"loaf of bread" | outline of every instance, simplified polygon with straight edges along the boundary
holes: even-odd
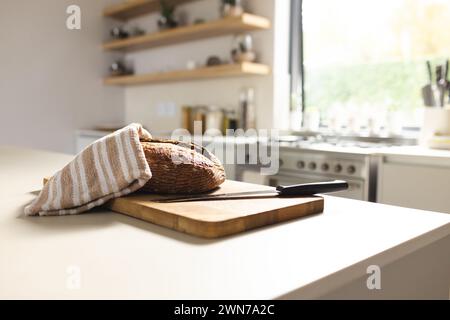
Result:
[[[207,192],[216,188],[225,181],[226,177],[224,168],[220,162],[214,155],[204,148],[191,144],[185,144],[177,141],[167,140],[159,140],[151,139],[149,140],[141,141],[146,159],[149,164],[152,173],[152,177],[144,186],[140,191],[162,194],[191,194]]]

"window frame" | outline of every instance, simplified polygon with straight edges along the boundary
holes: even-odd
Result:
[[[290,87],[290,110],[292,111],[297,109],[301,109],[301,114],[303,115],[305,110],[304,79],[304,68],[303,36],[302,8],[303,0],[291,0],[290,32],[290,45],[289,68],[289,72],[291,80]],[[301,128],[304,125],[302,115]]]
[[[304,114],[306,106],[305,99],[305,81],[304,58],[303,25],[303,0],[290,0],[290,37],[289,60],[290,90],[290,111],[301,109],[301,131],[304,127]],[[409,136],[410,131],[416,137],[421,128],[420,126],[415,126],[403,125],[403,135]],[[320,123],[320,130],[326,129],[325,128],[322,123]]]

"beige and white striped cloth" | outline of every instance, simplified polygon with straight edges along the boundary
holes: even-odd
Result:
[[[31,216],[38,215],[42,216],[53,215],[68,215],[81,213],[103,204],[108,200],[126,195],[140,189],[152,176],[150,168],[146,160],[142,146],[139,138],[151,138],[150,134],[138,124],[132,124],[93,143],[76,156],[74,160],[53,176],[46,184],[38,196],[30,205],[25,208],[25,214]]]

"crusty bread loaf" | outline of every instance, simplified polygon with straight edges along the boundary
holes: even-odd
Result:
[[[152,139],[145,141],[141,141],[145,155],[150,167],[152,173],[152,177],[140,191],[144,191],[161,194],[192,194],[206,192],[214,189],[224,182],[226,177],[224,168],[220,162],[215,156],[205,149],[192,144],[184,144],[176,141],[168,140],[158,140]]]

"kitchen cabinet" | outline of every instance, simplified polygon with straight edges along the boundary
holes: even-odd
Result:
[[[393,150],[388,153],[378,155],[378,173],[377,202],[406,207],[450,213],[450,152],[442,151],[426,151],[416,147],[417,153],[410,149],[410,152],[406,152],[408,149]]]

